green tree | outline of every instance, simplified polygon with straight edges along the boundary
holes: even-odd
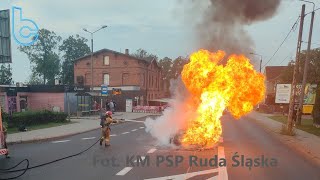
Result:
[[[288,65],[285,71],[283,72],[282,73],[280,77],[281,84],[282,83],[292,83],[293,74],[294,66],[294,61],[290,61],[288,64]]]
[[[9,63],[6,67],[3,63],[0,68],[0,84],[4,85],[8,85],[13,84],[12,75],[12,68],[11,68]]]
[[[39,77],[36,73],[32,73],[29,78],[25,83],[29,85],[39,85],[43,84],[43,80],[42,82],[40,75]]]
[[[320,124],[320,107],[319,109],[320,103],[320,52],[320,48],[315,48],[317,49],[312,49],[310,53],[310,62],[307,79],[307,83],[316,84],[318,85],[317,90],[316,98],[316,102],[315,102],[312,115],[313,115],[314,124]],[[282,73],[281,78],[282,83],[292,83],[294,64],[292,60],[288,65],[287,70]],[[302,83],[303,74],[304,70],[304,66],[306,58],[306,51],[302,51],[300,55],[299,72],[298,70],[297,79],[297,84]]]
[[[64,40],[62,44],[59,48],[60,51],[64,52],[64,53],[63,57],[64,61],[62,65],[62,74],[61,72],[63,84],[67,84],[70,85],[74,84],[74,62],[76,59],[86,55],[90,53],[90,49],[88,45],[86,44],[88,40],[82,37],[81,38],[78,34],[75,36],[70,36],[66,39]]]
[[[57,35],[52,31],[50,31],[46,29],[41,29],[39,32],[39,37],[37,41],[33,45],[29,46],[20,46],[19,49],[20,51],[25,53],[28,57],[30,61],[33,66],[32,70],[35,75],[44,77],[43,78],[43,84],[54,84],[55,78],[59,75],[60,71],[60,59],[56,51],[61,40],[61,37]]]
[[[146,60],[150,62],[153,60],[157,60],[156,61],[158,60],[158,56],[147,52],[146,50],[139,48],[141,49],[139,49],[134,53],[130,55],[133,56],[137,58]]]
[[[173,64],[170,75],[172,79],[176,79],[180,76],[183,69],[184,65],[188,63],[188,60],[185,58],[181,56],[177,58],[173,61]]]
[[[317,82],[320,78],[320,48],[316,48],[316,49],[311,50],[310,55],[310,63],[308,72],[307,81],[309,83],[313,83]],[[282,74],[281,77],[281,82],[284,83],[292,83],[294,65],[294,61],[290,61],[287,68]],[[302,51],[300,55],[299,72],[298,70],[297,78],[297,82],[300,83],[302,82],[303,75],[305,62],[306,56],[306,51]]]
[[[171,71],[172,69],[173,63],[172,59],[171,59],[167,57],[166,57],[162,59],[158,63],[162,70],[162,79],[165,84],[166,90],[167,91],[169,90],[170,80],[171,79],[172,79],[171,75]]]

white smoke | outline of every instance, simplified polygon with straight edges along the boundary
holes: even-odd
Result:
[[[159,141],[159,144],[165,146],[170,146],[170,139],[175,135],[181,130],[186,129],[187,121],[190,120],[196,116],[196,112],[191,109],[186,102],[190,96],[183,83],[180,77],[179,79],[170,81],[170,90],[174,97],[169,104],[170,107],[165,109],[162,116],[155,119],[147,118],[145,122],[146,128],[146,132],[148,132]]]

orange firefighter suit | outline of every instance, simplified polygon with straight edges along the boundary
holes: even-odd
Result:
[[[113,120],[111,116],[106,116],[106,118],[104,120],[101,130],[101,135],[100,144],[101,146],[104,140],[105,142],[105,146],[109,146],[110,144],[110,134],[111,130],[110,127],[111,123],[117,123],[117,120]]]

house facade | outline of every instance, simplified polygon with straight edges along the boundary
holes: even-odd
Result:
[[[156,60],[149,61],[137,58],[129,55],[129,49],[124,53],[114,51],[107,49],[103,49],[93,53],[93,75],[91,73],[91,55],[84,56],[76,60],[74,64],[74,78],[75,85],[92,86],[93,84],[93,91],[99,94],[102,85],[107,85],[110,92],[113,88],[121,89],[122,93],[122,97],[118,96],[110,97],[113,99],[115,98],[122,103],[126,99],[133,99],[137,105],[148,105],[149,101],[164,97],[161,68],[158,65]],[[93,82],[91,81],[92,75],[93,77]]]

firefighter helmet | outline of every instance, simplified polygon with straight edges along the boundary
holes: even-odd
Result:
[[[112,112],[111,111],[107,111],[106,114],[106,115],[111,116],[112,116]]]

